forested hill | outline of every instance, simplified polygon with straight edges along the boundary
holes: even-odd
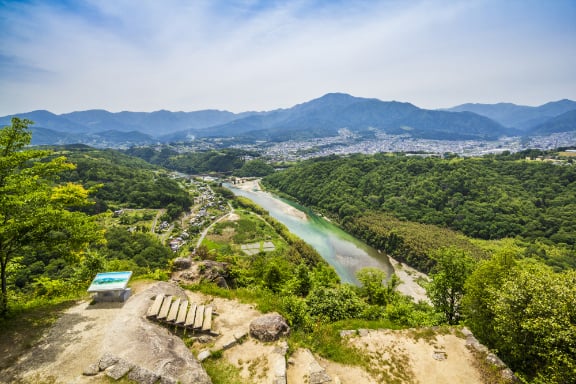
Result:
[[[112,150],[101,150],[82,145],[72,145],[68,146],[53,147],[57,156],[65,155],[77,168],[61,175],[63,181],[80,183],[89,188],[95,187],[95,192],[92,197],[96,204],[90,207],[94,213],[104,212],[108,209],[129,208],[168,208],[177,213],[181,212],[188,208],[192,203],[188,193],[181,188],[176,181],[169,177],[166,171],[139,158],[126,155],[118,151]]]
[[[344,223],[375,212],[388,214],[402,220],[436,225],[453,229],[475,238],[494,239],[518,236],[530,241],[541,239],[559,244],[564,243],[573,247],[576,240],[576,167],[569,165],[556,165],[543,162],[517,160],[520,156],[504,156],[480,158],[455,158],[448,160],[436,158],[409,157],[402,155],[394,156],[379,154],[373,156],[357,155],[345,158],[333,156],[303,162],[285,171],[276,173],[265,178],[264,184],[296,198],[305,205],[316,207],[338,217]]]

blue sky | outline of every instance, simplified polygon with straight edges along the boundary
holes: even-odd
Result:
[[[58,113],[89,109],[128,110],[134,111],[223,109],[235,112],[284,108],[333,92],[344,92],[357,96],[410,102],[422,108],[441,108],[469,102],[493,103],[500,102],[534,105],[565,98],[576,100],[576,0],[297,0],[293,1],[223,0],[162,0],[0,1],[0,115],[45,109]]]

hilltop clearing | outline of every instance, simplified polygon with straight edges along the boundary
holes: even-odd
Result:
[[[3,384],[16,381],[29,382],[54,379],[57,383],[95,383],[106,382],[102,374],[91,377],[81,375],[84,370],[107,353],[163,376],[177,378],[183,383],[210,383],[207,373],[192,353],[207,349],[215,351],[227,347],[218,364],[228,364],[237,368],[242,381],[258,384],[269,383],[274,371],[273,351],[284,342],[263,343],[247,336],[250,322],[261,314],[250,305],[182,290],[171,283],[137,283],[132,286],[135,293],[126,303],[103,303],[93,304],[83,301],[67,310],[37,344],[11,367],[1,373]],[[306,349],[297,349],[288,357],[287,383],[309,383],[313,367],[327,375],[335,382],[356,384],[361,377],[365,383],[379,383],[383,376],[401,383],[424,383],[433,376],[437,383],[482,383],[473,361],[473,354],[465,348],[465,340],[452,334],[431,336],[428,340],[419,339],[410,331],[382,331],[362,331],[344,340],[360,350],[369,362],[370,372],[362,368],[341,365],[312,354]],[[214,328],[221,336],[203,338],[202,342],[195,340],[190,348],[171,330],[145,318],[145,312],[157,293],[186,295],[191,302],[211,303],[219,315],[214,318]],[[442,352],[443,360],[436,360],[437,351]],[[239,344],[235,338],[243,340]]]

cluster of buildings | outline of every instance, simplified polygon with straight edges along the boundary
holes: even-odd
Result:
[[[398,153],[425,153],[441,155],[447,153],[452,153],[461,156],[480,156],[488,154],[497,154],[507,151],[512,153],[528,149],[551,149],[576,145],[576,132],[557,133],[548,136],[534,137],[528,139],[520,137],[506,137],[495,141],[473,140],[434,140],[414,138],[407,134],[403,135],[390,135],[377,131],[374,139],[363,139],[348,132],[334,137],[320,138],[301,141],[289,141],[277,143],[242,145],[235,145],[238,148],[261,151],[265,157],[275,162],[288,161],[295,161],[334,154],[339,155],[345,155],[357,153],[368,154],[397,152]]]

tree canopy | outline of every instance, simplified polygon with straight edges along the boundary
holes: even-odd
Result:
[[[74,169],[74,165],[67,162],[65,157],[50,157],[52,151],[26,148],[32,138],[28,126],[33,122],[14,117],[11,125],[0,129],[0,263],[1,283],[0,312],[5,314],[8,308],[8,292],[7,281],[10,265],[19,263],[28,252],[42,250],[45,254],[72,257],[89,245],[101,241],[104,233],[98,227],[93,218],[76,209],[88,203],[88,192],[82,185],[71,183],[58,183],[58,176],[61,172]]]

